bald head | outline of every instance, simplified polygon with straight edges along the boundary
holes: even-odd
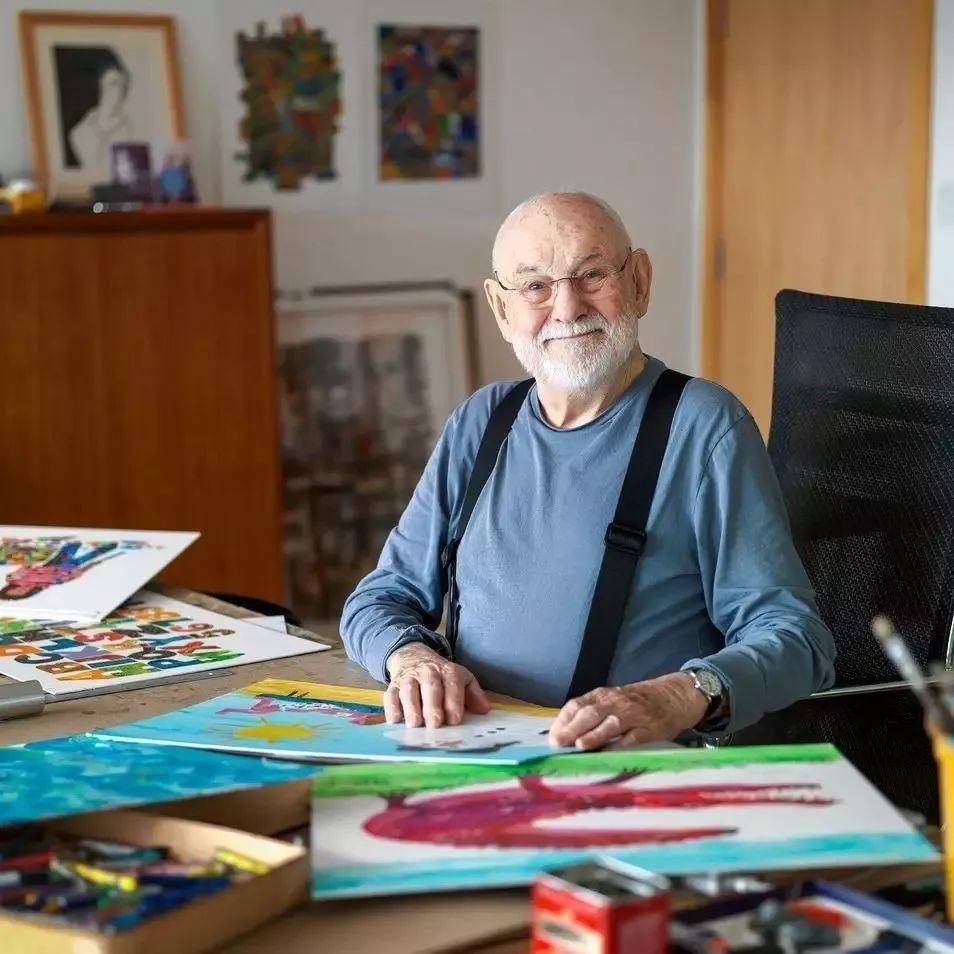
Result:
[[[502,276],[507,268],[519,267],[521,262],[517,260],[526,247],[538,252],[555,241],[562,243],[569,236],[580,238],[610,254],[622,256],[631,245],[630,237],[618,213],[604,200],[584,192],[559,192],[541,194],[525,200],[510,213],[499,228],[494,243],[492,257],[492,269]]]

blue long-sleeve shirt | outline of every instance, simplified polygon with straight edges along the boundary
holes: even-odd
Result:
[[[758,428],[744,407],[725,388],[693,378],[680,399],[647,526],[648,541],[637,567],[608,682],[620,685],[688,668],[711,668],[728,688],[731,717],[724,731],[735,730],[833,683],[834,639],[818,616],[814,595],[793,544],[779,487]],[[545,705],[562,705],[571,681],[602,556],[605,530],[612,518],[648,395],[665,365],[651,357],[645,369],[622,396],[595,420],[578,427],[559,429],[545,423],[535,387],[529,392],[474,510],[456,559],[461,608],[455,660],[470,669],[484,687]],[[422,641],[448,655],[447,641],[435,631],[441,619],[446,586],[439,555],[456,523],[480,440],[492,409],[514,382],[485,386],[460,405],[448,420],[406,511],[388,538],[376,569],[363,579],[345,604],[341,632],[349,656],[383,682],[389,653],[410,641]]]

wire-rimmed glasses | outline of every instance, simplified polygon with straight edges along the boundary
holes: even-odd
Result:
[[[532,277],[516,287],[509,287],[503,284],[494,270],[493,278],[504,291],[517,291],[527,303],[536,306],[543,306],[552,302],[556,294],[556,287],[560,282],[569,281],[580,295],[591,295],[601,290],[608,279],[624,271],[633,249],[629,248],[621,265],[615,269],[604,266],[597,265],[586,268],[582,273],[555,279]]]

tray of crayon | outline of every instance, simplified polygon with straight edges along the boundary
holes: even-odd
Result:
[[[209,950],[256,927],[307,898],[308,862],[303,847],[210,824],[134,811],[113,811],[60,819],[47,824],[0,829],[0,934],[3,950],[40,950],[54,954],[79,950],[95,954],[141,954],[146,950],[174,950],[179,954]]]

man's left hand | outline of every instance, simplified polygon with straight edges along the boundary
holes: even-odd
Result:
[[[614,747],[630,747],[652,742],[672,740],[682,732],[696,726],[704,717],[708,704],[704,695],[695,687],[691,675],[680,672],[625,686],[598,688],[566,703],[551,726],[549,738],[553,746],[573,746],[586,750],[600,748],[614,741]]]

